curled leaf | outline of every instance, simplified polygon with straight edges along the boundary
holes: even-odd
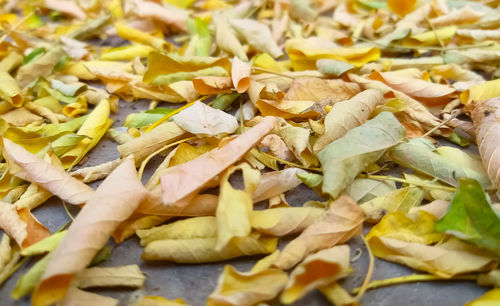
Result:
[[[289,243],[283,250],[278,258],[274,263],[274,266],[284,269],[288,269],[294,266],[310,253],[340,244],[361,233],[362,224],[365,218],[363,212],[353,200],[346,196],[341,196],[335,201],[331,203],[329,208],[319,217],[317,221],[309,226],[296,238]]]
[[[51,235],[50,232],[33,216],[27,208],[16,210],[14,206],[8,203],[0,202],[0,228],[13,238],[20,247],[25,248]]]

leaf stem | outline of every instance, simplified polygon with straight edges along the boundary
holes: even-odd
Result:
[[[374,280],[368,284],[367,289],[374,289],[394,285],[424,281],[430,281],[453,280],[476,280],[477,276],[475,275],[462,275],[456,276],[452,278],[444,278],[439,276],[428,274],[413,274],[409,275],[391,278],[380,280]],[[361,291],[362,287],[358,287],[350,291],[354,294]]]
[[[361,287],[356,288],[359,289],[357,294],[355,298],[354,299],[358,302],[360,301],[365,292],[369,287],[370,282],[374,269],[374,265],[375,259],[370,247],[364,235],[360,235],[367,249],[369,257],[369,266],[367,271],[366,276],[361,286]]]
[[[323,170],[320,168],[308,168],[295,163],[284,160],[267,153],[260,151],[258,151],[262,154],[268,157],[276,160],[282,163],[295,167],[303,169],[313,171],[320,172]]]
[[[367,174],[361,174],[358,176],[365,178],[367,178],[377,180],[390,180],[392,181],[404,183],[417,186],[428,188],[438,189],[446,191],[453,192],[457,189],[453,187],[448,187],[439,185],[431,184],[420,182],[411,181],[401,178],[390,176],[375,175]]]

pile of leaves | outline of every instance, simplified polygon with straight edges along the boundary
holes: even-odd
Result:
[[[455,279],[470,280],[484,286],[499,287],[500,225],[497,190],[500,185],[500,59],[499,0],[424,0],[265,0],[245,1],[215,0],[112,0],[100,1],[42,0],[26,1],[2,0],[0,12],[0,125],[2,158],[0,184],[0,228],[5,232],[0,243],[0,282],[11,276],[29,258],[39,258],[24,275],[20,275],[11,297],[17,299],[30,294],[32,305],[117,305],[117,299],[82,290],[97,287],[142,287],[146,278],[138,266],[94,267],[110,255],[106,244],[112,236],[117,244],[136,234],[143,249],[142,260],[199,264],[263,254],[250,271],[239,271],[227,264],[218,280],[217,288],[207,297],[207,305],[251,305],[273,300],[289,305],[317,288],[335,305],[357,305],[366,289],[403,282]],[[353,293],[343,289],[340,280],[352,272],[349,239],[361,235],[372,258],[365,279]],[[52,234],[31,212],[53,196],[61,198],[61,213],[69,204],[81,208],[73,221]],[[375,257],[427,273],[370,282]],[[121,158],[86,168],[87,155],[105,136],[115,140]],[[324,201],[307,201],[296,207],[288,205],[285,193],[304,184],[319,194]],[[111,119],[123,103],[149,103],[149,110],[128,115],[121,127]],[[135,305],[180,305],[186,302],[145,295]],[[468,305],[500,301],[500,289],[493,289]],[[142,176],[152,158],[162,161],[148,180]],[[281,249],[276,248],[282,236],[289,242]],[[88,184],[104,179],[96,190]]]

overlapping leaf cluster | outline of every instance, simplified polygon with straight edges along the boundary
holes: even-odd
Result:
[[[116,305],[118,300],[81,289],[97,287],[143,287],[145,278],[138,265],[96,267],[111,254],[106,244],[111,237],[118,243],[136,234],[143,249],[142,260],[198,264],[266,254],[246,273],[226,265],[213,292],[207,298],[207,305],[252,305],[278,298],[282,304],[293,303],[317,288],[335,305],[356,305],[366,289],[407,281],[457,279],[475,280],[481,285],[499,287],[500,223],[497,190],[500,185],[500,34],[499,1],[293,0],[166,0],[162,1],[130,0],[83,1],[62,0],[0,1],[0,126],[2,157],[0,165],[0,227],[4,232],[0,245],[0,282],[6,281],[29,256],[44,255],[23,275],[19,277],[11,298],[18,299],[30,293],[32,305],[71,304]],[[363,241],[376,257],[429,273],[371,282],[373,259],[356,296],[343,289],[341,280],[351,273],[349,239],[360,235],[365,223],[374,224]],[[54,195],[67,204],[82,207],[68,228],[52,233],[35,218],[36,208]],[[88,153],[106,136],[116,142],[120,158],[85,168]],[[303,183],[325,200],[288,204],[285,194]],[[124,102],[150,106],[146,111],[128,114],[121,127],[112,119]],[[159,296],[145,296],[136,305],[184,305],[183,299],[171,301]],[[468,305],[500,301],[498,289],[492,290]],[[144,185],[141,181],[150,159],[163,160]],[[280,237],[294,238],[279,250]],[[96,190],[87,184],[104,179]],[[237,177],[241,177],[241,189],[233,185]]]

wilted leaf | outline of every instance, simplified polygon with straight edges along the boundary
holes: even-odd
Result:
[[[385,214],[389,212],[400,211],[407,213],[414,207],[419,206],[424,197],[424,193],[419,187],[407,187],[398,189],[383,196],[372,199],[360,205],[367,217],[367,220],[371,222],[378,222],[383,216]]]
[[[209,296],[207,302],[207,306],[224,305],[254,305],[260,302],[272,299],[279,294],[285,285],[287,278],[286,273],[278,269],[271,268],[257,272],[239,272],[230,265],[226,265],[218,281],[217,288]]]
[[[283,170],[270,172],[263,174],[260,179],[260,182],[256,189],[253,193],[252,197],[254,202],[257,202],[265,200],[283,193],[296,187],[301,184],[301,180],[297,176],[297,174],[305,172],[304,170],[297,168],[288,168]]]
[[[339,79],[324,79],[308,77],[308,78],[304,77],[302,78],[298,78],[293,81],[290,88],[286,94],[285,99],[290,100],[295,100],[312,101],[317,102],[328,98],[330,104],[352,98],[361,91],[358,85],[354,83],[349,83]]]
[[[234,87],[235,87],[238,93],[242,93],[247,91],[250,85],[250,81],[251,67],[249,64],[242,61],[237,57],[235,57],[232,62],[231,75]]]
[[[288,269],[294,266],[310,253],[340,244],[361,233],[362,224],[364,220],[364,215],[362,211],[354,201],[346,196],[342,196],[330,204],[330,207],[321,215],[317,221],[309,226],[296,238],[289,243],[283,250],[278,258],[274,263],[275,266],[284,269]]]
[[[4,71],[0,71],[0,97],[4,100],[10,103],[14,106],[18,107],[23,104],[23,97],[21,94],[21,90],[18,85],[15,79],[8,73]]]
[[[230,19],[230,23],[236,31],[246,39],[247,43],[253,47],[260,52],[267,53],[271,55],[276,58],[282,55],[283,53],[279,47],[275,42],[272,37],[271,33],[268,27],[261,23],[255,20],[249,19]]]
[[[80,179],[85,183],[87,183],[102,179],[109,175],[114,169],[120,165],[123,159],[117,159],[111,161],[94,166],[82,168],[77,170],[70,173],[71,176]]]
[[[391,113],[383,112],[373,119],[368,121],[364,124],[349,131],[341,138],[331,143],[318,153],[318,156],[323,168],[324,176],[322,188],[323,192],[328,194],[335,198],[353,181],[355,177],[369,165],[379,159],[386,150],[400,142],[404,136],[405,130],[404,128]]]

